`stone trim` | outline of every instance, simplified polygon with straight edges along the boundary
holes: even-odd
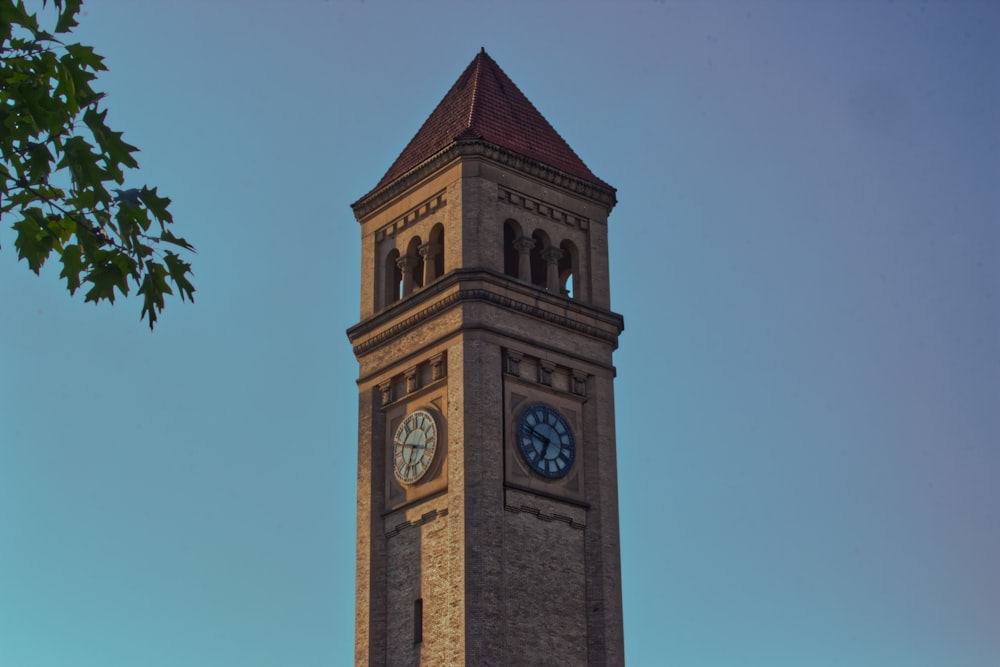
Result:
[[[403,372],[394,374],[378,383],[378,387],[382,400],[381,405],[383,409],[399,400],[408,399],[417,393],[442,383],[447,375],[447,356],[445,352],[439,352],[428,359],[424,359],[407,368]]]
[[[429,523],[439,517],[443,517],[448,515],[448,508],[438,510],[432,510],[423,514],[419,519],[403,521],[399,523],[391,530],[384,534],[387,539],[397,535],[408,528],[420,526]]]
[[[480,140],[454,142],[394,181],[367,194],[351,205],[356,217],[361,220],[382,206],[395,199],[432,173],[461,157],[485,157],[507,167],[513,168],[606,206],[610,212],[617,202],[615,188],[596,184],[568,174],[504,148]]]
[[[498,185],[498,199],[513,206],[537,213],[542,216],[586,231],[591,223],[590,219],[567,210],[559,208],[515,190],[510,189],[502,185]]]
[[[516,514],[522,513],[534,515],[539,520],[548,522],[557,521],[565,523],[572,528],[580,530],[585,529],[586,525],[575,521],[571,518],[560,514],[546,514],[537,508],[524,505],[517,507],[505,504],[504,510]]]
[[[462,301],[483,301],[537,318],[550,323],[558,325],[613,344],[617,344],[618,334],[584,324],[572,319],[482,288],[457,291],[433,303],[426,308],[384,330],[362,343],[353,346],[355,356],[360,356],[380,346],[454,305]],[[353,328],[347,333],[350,335],[357,330]],[[623,327],[619,323],[619,331]]]
[[[516,377],[520,377],[520,363],[523,357],[523,353],[509,349],[506,349],[504,355],[504,360],[505,364],[504,371],[505,373]]]
[[[376,241],[380,241],[427,217],[443,208],[447,204],[446,191],[442,190],[394,219],[374,233]]]

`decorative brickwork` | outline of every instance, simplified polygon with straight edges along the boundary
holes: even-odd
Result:
[[[582,230],[587,230],[591,221],[588,218],[575,214],[519,192],[518,193],[501,185],[498,189],[498,198],[503,201],[561,223],[577,227]]]
[[[395,218],[389,223],[375,233],[376,240],[380,241],[386,237],[391,237],[405,228],[436,213],[447,204],[446,191],[441,191]]]

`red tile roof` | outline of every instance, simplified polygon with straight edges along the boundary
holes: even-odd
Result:
[[[603,188],[611,187],[592,173],[583,162],[489,55],[481,50],[441,101],[380,181],[375,190],[397,179],[439,152],[457,142],[479,141],[496,145]]]

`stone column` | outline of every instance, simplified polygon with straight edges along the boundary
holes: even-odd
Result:
[[[546,289],[551,292],[555,293],[559,293],[560,289],[558,284],[559,280],[558,267],[558,263],[564,253],[560,248],[553,246],[549,246],[542,250],[542,257],[545,261],[547,265],[546,282]]]
[[[513,245],[518,253],[518,279],[531,283],[531,268],[530,253],[535,245],[535,241],[529,237],[521,237],[513,241]]]
[[[399,258],[396,263],[402,274],[402,298],[408,296],[413,290],[413,281],[412,270],[416,262],[416,258],[410,255],[406,255]]]
[[[423,261],[423,285],[425,286],[438,277],[435,273],[435,259],[439,251],[438,245],[431,242],[427,242],[419,246],[418,251]]]

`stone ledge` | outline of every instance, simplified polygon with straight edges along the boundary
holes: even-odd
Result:
[[[419,519],[408,521],[404,521],[399,523],[391,530],[385,533],[387,539],[392,537],[409,528],[420,526],[429,523],[439,517],[447,516],[448,512],[447,508],[439,510],[432,510],[423,514]]]
[[[395,311],[420,305],[423,300],[438,298],[413,314],[354,344],[354,354],[359,357],[385,344],[445,310],[462,302],[471,301],[486,302],[554,324],[617,346],[618,336],[625,329],[621,315],[562,297],[557,297],[536,289],[528,296],[537,302],[539,297],[554,299],[553,305],[563,309],[568,307],[586,316],[608,324],[607,328],[597,327],[567,316],[483,287],[463,287],[463,284],[474,280],[494,283],[503,288],[522,288],[523,284],[515,279],[488,271],[467,269],[454,271],[371,318],[348,329],[347,334],[352,343],[390,321]],[[437,295],[454,287],[458,289],[441,297]]]
[[[540,509],[524,505],[517,507],[505,504],[504,510],[511,513],[518,514],[524,513],[533,515],[538,519],[542,521],[549,522],[557,521],[567,524],[572,528],[582,530],[586,525],[575,521],[571,518],[560,514],[549,514],[543,513]]]

